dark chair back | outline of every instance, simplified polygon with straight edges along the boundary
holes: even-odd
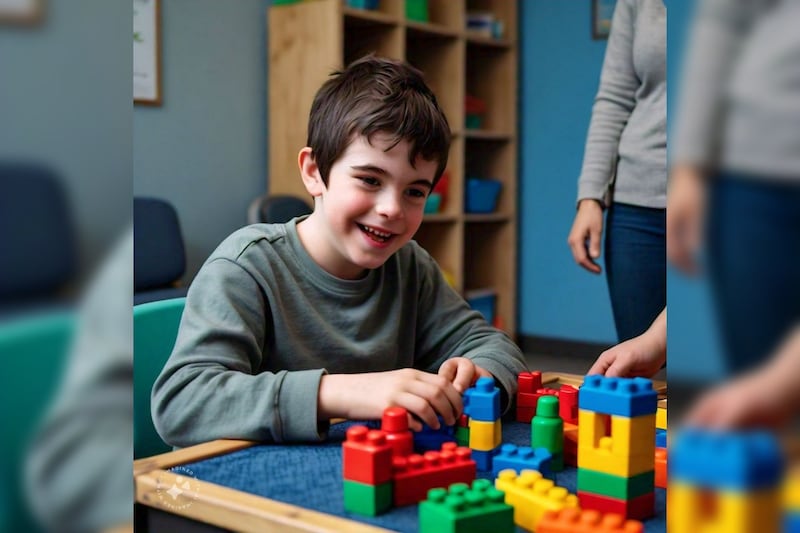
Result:
[[[309,214],[313,211],[312,207],[303,199],[295,196],[287,195],[264,195],[255,199],[251,204],[248,210],[248,223],[252,224],[259,223],[285,223],[296,217]]]
[[[186,267],[185,249],[177,213],[172,205],[163,199],[139,197],[134,199],[134,293],[174,288],[174,284],[184,275]],[[164,297],[176,297],[178,294],[169,294]]]

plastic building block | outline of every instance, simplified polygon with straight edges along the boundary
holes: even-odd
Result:
[[[563,421],[559,416],[559,399],[551,396],[546,396],[539,399],[537,410],[537,415],[533,418],[531,426],[531,448],[545,448],[550,451],[553,456],[550,464],[550,468],[554,473],[563,470],[563,450],[564,446],[563,427]]]
[[[736,533],[771,532],[780,532],[781,520],[780,488],[758,490],[750,492],[742,492],[730,490],[709,491],[671,479],[667,493],[667,519],[669,532]],[[674,457],[670,457],[670,461],[674,461]]]
[[[500,392],[494,383],[494,379],[490,377],[481,377],[476,382],[474,386],[466,390],[463,396],[464,411],[472,420],[476,420],[492,422],[500,418]]]
[[[474,450],[483,451],[488,451],[496,449],[502,443],[502,428],[500,419],[490,422],[473,419],[469,420],[469,447]]]
[[[665,430],[656,428],[655,441],[655,446],[658,448],[667,448],[667,431]]]
[[[371,485],[345,479],[343,489],[345,510],[362,515],[371,516],[376,516],[391,509],[392,505],[392,483],[389,482],[377,485]]]
[[[566,508],[559,511],[549,511],[544,514],[538,524],[537,533],[643,533],[644,527],[641,522],[634,520],[626,520],[619,514],[604,514],[594,510],[582,510],[574,508]]]
[[[370,430],[364,426],[353,426],[346,431],[346,440],[342,443],[343,465],[343,476],[345,480],[355,481],[371,485],[377,485],[388,482],[392,479],[392,448],[387,444],[385,432],[377,430]]]
[[[666,489],[667,487],[667,450],[663,448],[656,448],[655,453],[655,475],[654,486]]]
[[[456,424],[457,427],[461,427],[468,428],[469,426],[469,416],[464,413],[462,413],[459,418]]]
[[[556,511],[569,507],[578,507],[578,497],[568,493],[567,489],[555,486],[553,481],[544,478],[541,473],[531,470],[524,470],[519,474],[511,470],[502,470],[495,481],[495,486],[506,493],[506,502],[514,507],[514,520],[517,525],[534,532],[539,521],[545,511]]]
[[[448,487],[454,483],[469,483],[476,478],[476,462],[472,459],[470,448],[459,447],[454,443],[445,443],[442,447],[441,452],[430,451],[422,455],[413,455],[406,457],[393,457],[394,485],[394,506],[401,506],[416,503],[425,499],[428,491],[433,488]]]
[[[449,489],[436,488],[429,491],[426,499],[419,504],[419,532],[424,533],[481,533],[489,531],[500,533],[514,533],[513,508],[504,502],[505,494],[493,487],[491,481],[484,479],[473,480],[472,487],[463,483],[452,484]]]
[[[795,467],[787,476],[783,488],[783,497],[784,507],[789,510],[797,512],[800,512],[800,467]]]
[[[418,432],[413,433],[413,443],[415,453],[423,453],[426,451],[436,451],[440,450],[443,444],[449,442],[455,442],[455,427],[445,425],[443,418],[437,415],[440,425],[440,429],[436,430],[424,423],[422,429]]]
[[[532,419],[535,415],[536,407],[528,407],[517,405],[516,410],[516,421],[523,423],[530,423]]]
[[[594,509],[604,513],[611,513],[621,515],[628,519],[644,520],[653,516],[655,499],[654,492],[647,493],[628,500],[624,500],[596,494],[584,492],[579,490],[578,495],[581,509]]]
[[[651,380],[643,378],[627,378],[607,377],[599,375],[590,375],[585,378],[579,394],[579,408],[605,414],[632,417],[655,414],[657,409],[657,392],[653,389]]]
[[[564,423],[564,443],[563,456],[564,464],[577,467],[578,465],[577,461],[578,451],[578,425],[574,425],[567,422]]]
[[[784,517],[783,522],[783,526],[782,533],[800,533],[800,512],[787,512]]]
[[[543,448],[534,449],[529,447],[519,447],[513,444],[508,443],[502,445],[499,450],[498,454],[494,456],[492,463],[493,476],[496,478],[501,470],[511,469],[518,473],[524,470],[534,470],[540,472],[545,478],[553,478],[550,469],[550,462],[552,459],[552,454],[547,449]]]
[[[460,446],[469,447],[469,439],[470,431],[468,427],[455,426],[455,442]]]
[[[776,487],[782,480],[785,461],[775,436],[765,431],[747,432],[725,432],[694,428],[688,428],[675,435],[670,454],[669,475],[671,481],[678,481],[698,486],[738,491],[750,491],[758,489]]]
[[[667,430],[667,410],[664,408],[658,407],[656,413],[656,427],[660,429]]]
[[[499,451],[499,447],[492,450],[485,451],[477,450],[472,450],[472,457],[476,464],[478,470],[483,471],[491,471],[493,468],[493,458],[497,453]]]
[[[645,472],[632,477],[622,477],[586,469],[578,468],[577,481],[577,490],[624,500],[631,499],[654,491],[655,471]]]
[[[611,453],[612,441],[610,437],[602,437],[597,448],[594,448],[578,445],[578,467],[623,477],[628,477],[654,470],[655,464],[654,445],[649,454],[640,454],[627,456]],[[580,428],[580,434],[584,433],[584,427]],[[650,440],[651,447],[654,440]]]
[[[611,443],[610,453],[618,457],[625,458],[629,456],[643,455],[651,457],[655,446],[655,415],[644,415],[631,418],[612,415],[605,415],[591,411],[579,409],[580,430],[578,440],[579,449],[584,448],[599,448],[600,440],[604,438],[610,439]],[[610,417],[610,431],[607,431],[607,421]]]
[[[391,407],[384,410],[381,425],[381,429],[386,435],[386,441],[392,447],[394,455],[401,456],[412,455],[414,445],[413,436],[408,424],[408,414],[407,410],[401,407]]]
[[[518,383],[518,393],[535,393],[538,389],[542,388],[542,374],[538,370],[533,372],[523,372],[519,374],[517,379]]]
[[[559,399],[559,415],[563,421],[573,424],[578,424],[578,389],[569,385],[562,385],[559,391],[558,397]]]

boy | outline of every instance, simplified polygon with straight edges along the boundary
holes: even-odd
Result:
[[[379,419],[386,406],[402,406],[410,412],[412,429],[421,429],[421,421],[438,429],[437,414],[452,425],[462,410],[461,394],[477,376],[494,376],[507,399],[515,397],[517,373],[526,369],[522,354],[506,335],[491,327],[446,284],[434,260],[411,239],[421,224],[425,200],[446,166],[450,139],[448,122],[419,72],[401,62],[369,56],[334,74],[317,93],[310,113],[307,146],[300,151],[298,161],[303,182],[314,201],[314,213],[282,225],[256,225],[239,230],[226,239],[207,260],[190,287],[175,349],[153,388],[152,417],[164,441],[179,447],[219,438],[236,438],[282,442],[325,439],[330,418]]]

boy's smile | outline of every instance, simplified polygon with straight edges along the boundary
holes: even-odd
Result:
[[[438,162],[418,158],[413,167],[408,160],[409,142],[401,141],[386,152],[391,143],[388,135],[374,134],[370,143],[362,136],[355,137],[343,154],[332,164],[326,188],[312,159],[310,148],[304,148],[300,155],[301,170],[306,187],[315,200],[315,211],[297,227],[301,242],[315,261],[332,275],[346,279],[355,279],[363,276],[366,270],[380,267],[388,258],[412,238],[421,224],[426,199],[432,187]]]

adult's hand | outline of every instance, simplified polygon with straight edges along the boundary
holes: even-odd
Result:
[[[580,201],[573,225],[568,238],[568,242],[574,258],[577,263],[590,272],[597,274],[601,273],[601,267],[594,261],[600,257],[600,244],[603,228],[603,210],[599,201],[592,199],[584,199]]]

